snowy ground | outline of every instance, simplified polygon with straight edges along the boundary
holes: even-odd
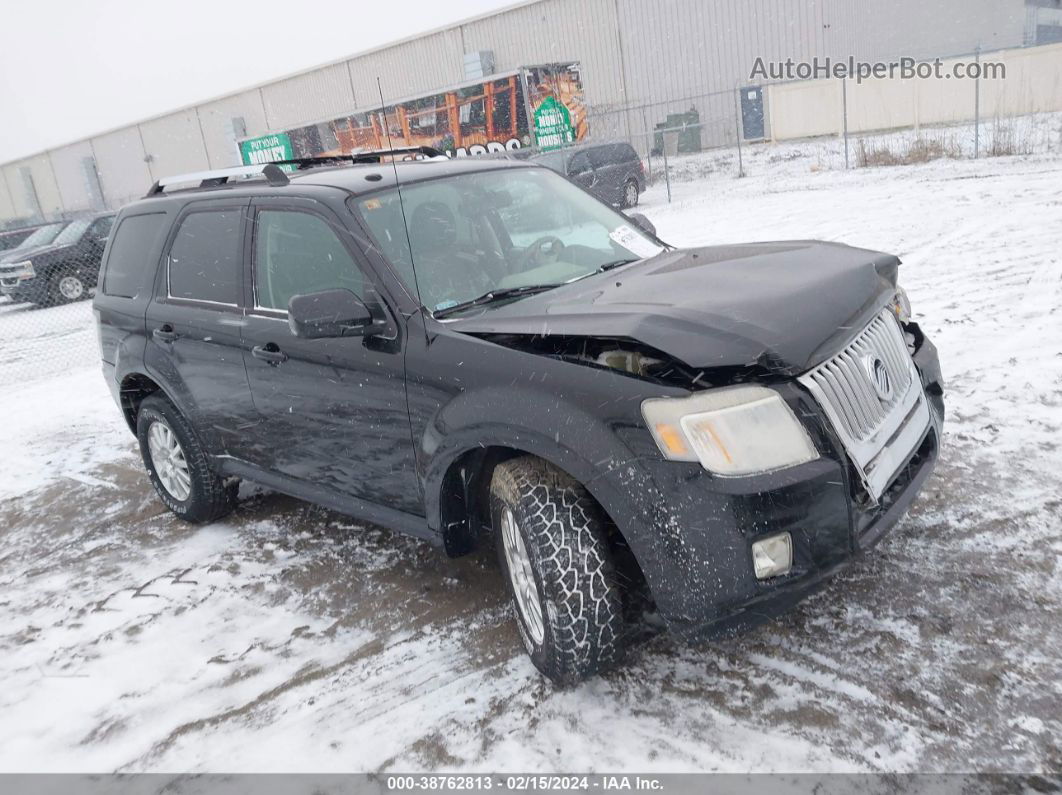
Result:
[[[0,770],[343,771],[420,769],[710,771],[1060,771],[1062,760],[1062,155],[1050,155],[845,171],[820,170],[794,147],[761,151],[765,168],[743,180],[720,177],[677,183],[671,206],[658,185],[643,200],[663,239],[679,244],[814,237],[898,252],[916,313],[941,349],[949,415],[942,461],[911,514],[874,553],[784,619],[740,639],[693,649],[661,636],[634,651],[623,668],[571,690],[556,690],[537,675],[522,651],[494,561],[488,554],[451,562],[427,546],[284,497],[249,492],[232,518],[204,528],[180,524],[156,501],[98,371],[89,305],[42,310],[0,305]]]

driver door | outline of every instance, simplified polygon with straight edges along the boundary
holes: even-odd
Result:
[[[244,436],[249,441],[239,455],[259,467],[333,492],[423,515],[423,502],[415,468],[405,390],[404,329],[379,296],[373,274],[350,239],[350,233],[333,212],[318,202],[302,199],[261,198],[253,201],[250,242],[248,311],[243,332],[243,355],[253,402],[261,421]],[[349,289],[388,318],[390,326],[384,336],[311,339],[296,338],[288,326],[287,306],[289,298],[335,288]]]

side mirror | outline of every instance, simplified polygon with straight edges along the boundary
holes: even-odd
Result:
[[[648,218],[641,213],[633,213],[628,215],[628,218],[637,226],[641,229],[656,238],[656,228]]]
[[[356,336],[367,336],[382,330],[383,324],[374,322],[371,311],[359,297],[348,289],[334,289],[310,294],[293,296],[288,303],[289,325],[294,336],[308,339]]]

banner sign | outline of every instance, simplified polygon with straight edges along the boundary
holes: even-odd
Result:
[[[245,140],[240,142],[240,150],[242,161],[245,165],[253,165],[283,160],[293,159],[294,155],[290,137],[285,133],[279,133]]]
[[[249,164],[278,159],[335,155],[370,150],[405,147],[430,146],[458,158],[531,146],[537,138],[540,148],[555,148],[582,140],[589,135],[579,65],[576,61],[520,68],[514,72],[487,78],[480,82],[437,91],[421,97],[266,136],[240,141],[242,161]]]

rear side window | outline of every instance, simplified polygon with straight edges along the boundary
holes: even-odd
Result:
[[[612,164],[631,162],[639,159],[630,144],[605,144],[604,145],[590,149],[589,154],[591,161],[596,168]]]
[[[220,304],[235,305],[239,304],[241,260],[241,221],[243,213],[240,208],[197,211],[185,216],[170,247],[168,258],[169,295],[173,298],[207,301]]]
[[[102,288],[105,295],[130,298],[136,297],[142,289],[153,281],[158,254],[155,247],[167,216],[163,212],[125,217],[120,224],[111,244],[105,269]]]

